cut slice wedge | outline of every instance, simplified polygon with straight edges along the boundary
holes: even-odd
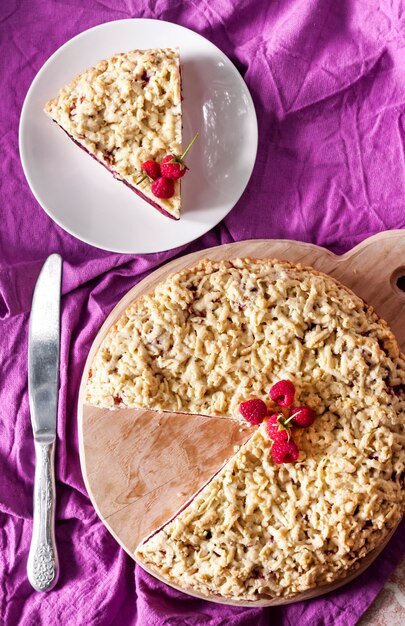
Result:
[[[142,163],[150,159],[160,161],[169,154],[180,155],[182,151],[181,83],[179,59],[179,49],[163,49],[137,50],[115,55],[81,74],[61,89],[57,97],[46,104],[45,111],[69,136],[72,140],[111,172],[116,179],[120,180],[163,214],[174,219],[180,219],[181,203],[180,181],[175,181],[173,197],[166,199],[158,198],[151,192],[151,181],[147,178],[140,182],[143,175],[141,169]]]
[[[83,412],[86,435],[86,460],[85,475],[91,477],[88,490],[97,506],[99,514],[112,532],[132,554],[140,542],[167,523],[224,465],[235,452],[254,432],[250,425],[220,418],[209,418],[193,415],[163,414],[151,411],[131,409],[119,409],[115,411],[85,406]],[[107,454],[100,455],[101,450],[108,450]]]

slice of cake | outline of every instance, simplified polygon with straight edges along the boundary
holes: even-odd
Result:
[[[174,191],[170,198],[157,197],[152,191],[152,182],[142,170],[142,164],[149,160],[160,162],[169,155],[180,155],[182,150],[181,81],[178,49],[132,50],[134,51],[115,55],[83,73],[61,89],[57,97],[46,104],[45,111],[76,143],[140,196],[166,216],[179,220],[181,208],[180,180],[173,181]]]
[[[403,431],[393,412],[389,415],[359,413],[353,412],[341,418],[332,409],[316,420],[311,428],[298,432],[300,457],[296,463],[276,465],[271,458],[271,441],[264,422],[253,436],[177,516],[138,546],[134,556],[148,568],[184,590],[248,601],[278,596],[289,597],[317,586],[337,580],[359,565],[360,559],[379,545],[401,518],[404,508],[401,478],[398,473],[404,470]]]

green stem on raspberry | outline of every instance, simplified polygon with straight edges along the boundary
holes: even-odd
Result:
[[[290,417],[286,420],[284,422],[284,426],[288,426],[288,425],[296,415],[296,413],[292,415],[290,415]]]
[[[195,142],[197,138],[199,133],[197,132],[188,146],[179,159],[179,162],[183,162],[184,159]]]
[[[284,420],[284,415],[281,413],[277,415],[277,421],[280,427],[281,426],[284,430],[286,423]]]
[[[291,420],[293,416],[284,421],[283,418],[284,416],[280,413],[277,419],[277,420],[281,429],[282,430],[286,430],[288,434],[288,440],[290,440],[291,434],[291,428],[289,427],[289,423]]]
[[[135,176],[134,179],[135,184],[139,185],[141,183],[147,178],[149,177],[146,174],[142,177],[138,180],[139,181],[135,180]]]

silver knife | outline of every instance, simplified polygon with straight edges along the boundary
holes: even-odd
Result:
[[[60,334],[60,300],[62,269],[62,258],[57,254],[52,254],[46,261],[41,271],[35,287],[30,318],[28,353],[28,378],[29,400],[35,450],[35,471],[32,537],[27,566],[28,578],[33,588],[39,591],[48,591],[56,584],[59,572],[59,565],[55,539],[55,483],[54,464],[58,402]]]

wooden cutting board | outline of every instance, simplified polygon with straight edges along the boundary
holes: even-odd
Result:
[[[405,291],[401,290],[403,275],[405,284],[405,231],[397,230],[379,234],[366,240],[342,256],[336,256],[325,249],[311,244],[285,240],[249,240],[208,249],[175,259],[154,272],[128,292],[109,315],[96,337],[87,358],[80,388],[78,408],[80,454],[83,475],[89,495],[100,518],[119,543],[132,557],[139,542],[165,522],[214,474],[233,453],[235,447],[245,441],[252,431],[250,427],[225,419],[125,409],[110,411],[89,406],[84,403],[84,390],[90,366],[94,356],[109,329],[120,317],[131,302],[142,294],[149,292],[168,275],[194,265],[202,258],[217,260],[241,257],[276,258],[309,265],[336,278],[375,308],[376,312],[390,324],[403,352],[405,352]],[[362,560],[359,569],[349,572],[343,580],[317,588],[288,600],[279,599],[263,600],[252,603],[224,600],[223,598],[188,592],[197,597],[213,601],[242,606],[267,606],[284,604],[321,595],[350,581],[362,572],[375,558],[384,545]]]

